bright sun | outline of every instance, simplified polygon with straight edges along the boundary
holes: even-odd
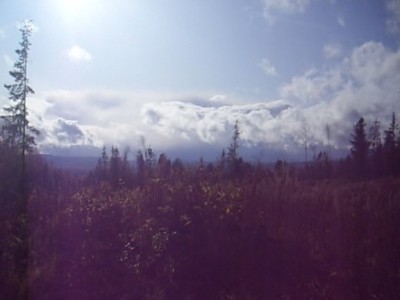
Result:
[[[60,0],[60,8],[62,11],[63,15],[67,17],[68,18],[72,18],[80,16],[86,16],[92,10],[95,8],[96,2],[92,0]]]

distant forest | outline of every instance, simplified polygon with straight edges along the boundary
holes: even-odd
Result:
[[[230,143],[216,162],[186,165],[179,158],[172,161],[163,153],[158,155],[150,146],[137,151],[136,162],[132,162],[117,147],[103,148],[96,167],[87,175],[80,176],[52,167],[35,149],[35,141],[39,132],[29,124],[25,97],[34,90],[29,86],[26,71],[31,29],[29,21],[21,30],[22,38],[15,67],[10,73],[15,83],[6,86],[12,103],[3,110],[0,144],[0,299],[396,299],[400,298],[400,135],[396,114],[392,114],[389,127],[382,130],[378,120],[367,126],[363,118],[359,119],[349,136],[350,155],[339,161],[333,161],[328,150],[317,154],[309,161],[295,165],[279,160],[271,167],[261,163],[249,163],[240,156],[240,123],[235,124]]]

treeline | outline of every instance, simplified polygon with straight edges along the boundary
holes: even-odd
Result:
[[[309,179],[322,179],[335,178],[358,179],[368,179],[388,177],[388,176],[397,177],[400,175],[400,127],[396,119],[396,115],[393,111],[388,127],[382,131],[381,122],[376,118],[369,127],[362,116],[354,126],[353,132],[349,133],[349,141],[350,151],[347,156],[336,161],[332,160],[330,153],[330,149],[315,154],[311,162],[306,162],[304,167],[299,174],[300,178]]]
[[[369,179],[400,175],[400,133],[395,113],[393,113],[390,124],[383,132],[382,138],[381,122],[376,119],[368,129],[363,117],[354,126],[353,132],[349,134],[350,153],[346,157],[336,161],[331,158],[330,151],[322,151],[314,155],[313,160],[309,162],[293,164],[283,160],[279,160],[273,165],[260,162],[256,163],[249,163],[239,156],[240,129],[237,121],[234,127],[232,141],[227,150],[223,149],[219,159],[215,162],[206,163],[201,159],[195,164],[199,171],[205,173],[211,173],[217,171],[221,179],[243,178],[252,175],[256,169],[264,168],[272,179],[278,174],[303,179],[331,179],[335,178],[358,179]],[[110,183],[113,188],[126,187],[130,188],[142,186],[150,179],[155,177],[172,179],[178,174],[182,173],[186,165],[178,158],[171,161],[164,152],[159,155],[150,147],[145,147],[137,152],[135,162],[128,160],[128,152],[120,153],[118,147],[111,146],[111,156],[104,147],[95,169],[91,171],[85,182],[93,184],[103,181]]]
[[[145,145],[143,150],[138,150],[135,161],[133,162],[128,160],[128,150],[121,155],[118,147],[111,146],[111,155],[108,154],[106,147],[103,147],[101,155],[94,170],[90,172],[84,183],[92,185],[102,182],[107,182],[114,188],[127,188],[142,187],[150,180],[156,178],[171,181],[175,181],[180,175],[191,173],[193,177],[200,176],[207,174],[218,174],[219,179],[226,178],[243,178],[253,170],[253,166],[241,158],[238,153],[240,132],[238,122],[236,122],[233,132],[232,142],[227,149],[227,152],[223,149],[219,160],[215,163],[210,162],[206,163],[201,158],[197,164],[187,165],[178,158],[172,161],[164,152],[158,156],[151,147]]]
[[[389,127],[385,129],[383,137],[381,135],[381,124],[379,120],[375,120],[369,128],[368,133],[366,129],[366,124],[363,118],[360,119],[355,126],[351,141],[351,157],[354,170],[353,174],[359,177],[372,177],[395,176],[400,176],[400,140],[399,125],[396,120],[396,114],[393,112]]]

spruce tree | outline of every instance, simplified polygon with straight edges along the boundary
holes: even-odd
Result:
[[[352,139],[350,142],[352,146],[351,149],[351,156],[354,166],[355,175],[359,177],[365,177],[367,169],[367,161],[369,148],[369,144],[366,137],[365,128],[366,125],[363,118],[361,117],[354,127],[354,132],[352,135]]]
[[[377,118],[372,125],[369,130],[369,143],[370,147],[371,165],[373,173],[374,176],[378,176],[378,177],[383,175],[383,151],[380,126],[381,126],[380,122]]]
[[[9,256],[10,261],[13,261],[13,266],[11,272],[14,281],[19,283],[20,287],[12,299],[28,299],[29,295],[28,274],[28,269],[30,250],[29,251],[30,228],[27,205],[29,195],[27,173],[26,154],[32,151],[35,144],[35,138],[40,132],[29,124],[27,106],[26,100],[28,95],[34,93],[33,89],[29,86],[29,82],[27,77],[28,57],[28,53],[31,45],[30,40],[33,29],[33,25],[31,21],[27,21],[22,26],[20,30],[22,37],[21,36],[20,48],[15,51],[18,56],[18,58],[14,64],[14,69],[9,72],[14,81],[12,84],[5,84],[4,87],[8,90],[10,105],[4,108],[5,114],[1,116],[2,121],[1,132],[1,138],[3,146],[7,148],[7,151],[16,155],[19,158],[13,162],[12,169],[8,170],[8,177],[14,177],[16,181],[19,181],[19,189],[10,191],[13,195],[13,205],[15,205],[15,225],[9,228],[10,233],[14,240],[18,241],[14,249],[14,253]]]
[[[139,149],[136,158],[136,167],[137,171],[136,176],[136,184],[141,187],[145,184],[146,180],[146,163],[143,154],[144,153],[140,150]]]
[[[237,174],[239,167],[238,151],[239,145],[239,141],[240,133],[238,121],[236,120],[234,127],[233,135],[232,137],[232,141],[228,149],[227,158],[228,165],[231,175]]]
[[[228,157],[227,157],[229,162],[234,162],[237,160],[239,144],[239,140],[240,132],[239,127],[237,119],[234,126],[234,130],[232,138],[232,142],[230,145],[228,149]]]
[[[118,187],[122,182],[121,173],[121,163],[122,163],[118,147],[116,147],[112,146],[111,150],[110,167],[110,175],[111,183],[114,188]]]
[[[109,178],[109,158],[107,152],[107,150],[105,146],[103,146],[101,156],[98,160],[98,162],[95,171],[96,178],[102,181],[107,181]]]
[[[387,130],[385,130],[384,144],[383,147],[385,158],[384,164],[385,166],[385,170],[388,175],[394,175],[397,173],[396,152],[396,130],[398,129],[398,125],[396,122],[396,117],[394,112],[393,111],[391,122]]]
[[[33,89],[28,85],[29,81],[27,76],[28,58],[28,53],[31,45],[30,40],[33,29],[33,25],[32,21],[25,21],[20,30],[21,36],[20,48],[16,50],[18,58],[14,65],[14,69],[8,73],[14,78],[14,84],[5,84],[4,86],[8,91],[9,95],[9,99],[12,103],[8,106],[4,108],[5,115],[1,116],[3,120],[2,129],[2,137],[5,144],[12,149],[21,154],[22,178],[23,189],[26,189],[26,154],[32,150],[35,143],[35,137],[39,134],[38,130],[29,124],[26,100],[28,95],[34,93]]]

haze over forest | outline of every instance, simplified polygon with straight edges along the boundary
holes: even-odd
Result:
[[[31,123],[42,132],[36,142],[41,153],[98,156],[103,145],[135,150],[141,147],[142,138],[158,153],[165,152],[174,157],[215,159],[229,143],[235,121],[240,123],[241,155],[252,160],[303,159],[305,138],[311,151],[323,151],[330,144],[336,157],[349,152],[349,134],[360,117],[364,117],[368,126],[378,118],[386,129],[393,111],[399,111],[400,53],[399,45],[400,27],[400,2],[395,0],[377,1],[327,1],[307,0],[273,1],[269,0],[211,1],[149,1],[35,0],[3,1],[0,13],[0,82],[9,83],[9,72],[16,58],[14,51],[19,39],[17,27],[20,20],[33,19],[35,26],[29,58],[28,79],[36,93],[27,99]],[[0,107],[8,103],[7,91],[0,90]],[[327,125],[331,133],[328,138]]]

